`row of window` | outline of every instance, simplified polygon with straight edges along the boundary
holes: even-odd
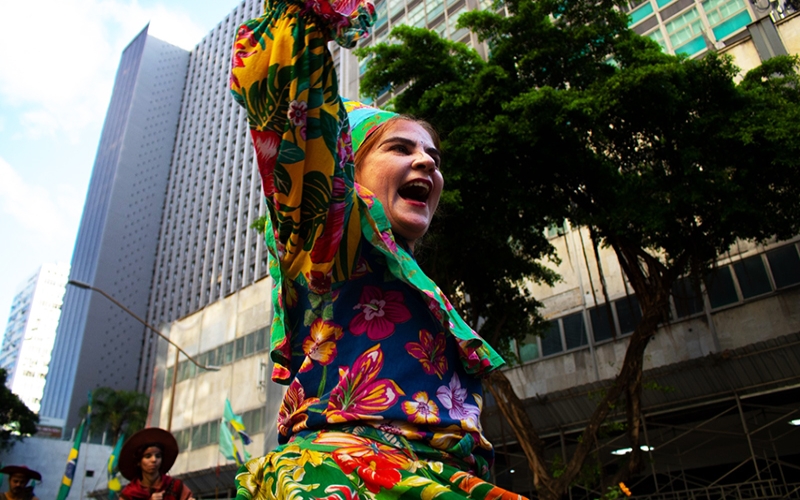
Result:
[[[703,290],[708,297],[711,310],[718,309],[795,285],[800,284],[800,255],[797,244],[789,244],[717,268],[709,272],[699,283],[687,277],[677,281],[673,287],[670,313],[671,319],[681,319],[703,312]],[[530,335],[517,347],[519,358],[524,362],[587,346],[591,337],[594,345],[619,336],[631,334],[641,319],[641,309],[634,294],[611,302],[609,307],[602,305],[570,314],[550,321],[548,329],[541,337]]]
[[[193,357],[198,363],[208,366],[223,366],[268,349],[269,345],[269,327],[264,327],[239,338]],[[177,383],[192,378],[199,372],[204,372],[189,360],[185,360],[178,363]],[[164,384],[168,387],[172,385],[173,367],[168,367]]]
[[[193,426],[193,427],[172,432],[178,443],[179,450],[183,452],[194,450],[210,445],[215,445],[219,444],[219,427],[221,423],[221,418],[213,421],[207,422]],[[255,435],[265,430],[265,412],[264,407],[248,411],[242,414],[242,419],[245,426],[245,431],[250,435]]]
[[[706,0],[702,1],[686,0],[652,0],[644,2],[630,12],[630,26],[637,25],[637,31],[643,33],[655,28],[648,36],[661,45],[666,52],[671,48],[673,52],[693,55],[707,48],[706,38],[712,39],[711,42],[722,40],[737,32],[752,22],[752,16],[744,0]],[[662,22],[663,28],[659,24],[659,18]]]

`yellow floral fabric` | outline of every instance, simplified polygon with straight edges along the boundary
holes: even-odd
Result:
[[[328,500],[385,499],[462,500],[466,499],[487,500],[526,500],[522,496],[508,491],[462,470],[449,460],[447,455],[436,450],[389,445],[361,434],[372,429],[356,428],[348,432],[324,431],[298,439],[259,459],[253,460],[241,467],[237,475],[237,500],[296,500],[315,499]]]

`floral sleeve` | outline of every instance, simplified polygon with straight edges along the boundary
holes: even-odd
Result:
[[[231,76],[231,88],[235,99],[246,108],[264,191],[269,207],[271,230],[282,271],[290,281],[303,276],[313,290],[324,290],[329,281],[335,255],[342,237],[345,211],[354,198],[352,152],[344,107],[340,98],[332,60],[326,45],[331,38],[351,47],[358,38],[364,36],[374,17],[373,6],[364,0],[341,1],[330,3],[326,0],[290,1],[267,0],[265,14],[242,25],[235,40]]]
[[[354,266],[355,251],[360,235],[358,216],[350,217],[352,211],[358,211],[357,196],[353,187],[353,157],[346,111],[340,97],[332,59],[327,48],[327,41],[334,40],[346,47],[352,47],[359,38],[365,36],[374,19],[374,7],[365,0],[309,0],[305,2],[288,0],[266,0],[264,16],[246,22],[239,28],[234,44],[230,86],[235,100],[245,107],[268,208],[267,246],[270,253],[270,273],[276,284],[272,304],[282,304],[282,285],[286,280],[299,282],[318,295],[328,293],[332,282],[345,278]],[[276,368],[273,378],[283,382],[289,377],[285,370],[291,355],[284,325],[283,306],[275,309],[271,340]]]

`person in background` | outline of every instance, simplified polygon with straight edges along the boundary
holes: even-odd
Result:
[[[8,492],[0,493],[0,500],[39,500],[34,494],[32,486],[28,486],[29,481],[32,479],[37,481],[41,481],[42,477],[40,473],[25,466],[19,466],[11,465],[0,468],[0,473],[9,475],[9,488]]]
[[[118,465],[120,473],[131,482],[120,492],[120,497],[125,500],[187,500],[193,498],[192,492],[182,481],[167,475],[178,455],[178,446],[177,442],[171,433],[159,428],[146,428],[132,435],[124,444],[121,450]]]
[[[438,135],[427,122],[342,99],[327,42],[334,40],[348,48],[367,35],[375,10],[366,0],[266,0],[264,15],[240,26],[234,43],[230,81],[234,100],[245,106],[268,210],[266,236],[275,312],[271,333],[271,357],[275,364],[273,380],[288,386],[278,415],[278,449],[243,465],[237,475],[237,499],[254,499],[516,499],[521,497],[487,482],[494,452],[481,430],[482,376],[504,364],[502,358],[465,323],[436,284],[423,273],[413,256],[435,213],[444,184]]]

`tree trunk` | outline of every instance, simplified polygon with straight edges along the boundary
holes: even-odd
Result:
[[[553,478],[547,468],[543,453],[544,447],[521,401],[503,372],[494,372],[487,377],[487,386],[497,402],[498,407],[512,429],[525,455],[534,477],[534,484],[541,500],[560,500],[577,479],[586,460],[596,447],[598,433],[609,414],[624,394],[626,401],[627,432],[632,451],[626,464],[614,475],[612,484],[627,480],[641,469],[641,452],[640,448],[642,374],[645,349],[649,341],[656,333],[659,323],[665,319],[671,283],[671,270],[654,257],[638,248],[630,248],[612,244],[622,267],[636,293],[642,309],[642,319],[631,337],[622,366],[617,376],[609,386],[605,395],[595,409],[578,441],[576,449],[565,465],[565,469],[558,478]]]

